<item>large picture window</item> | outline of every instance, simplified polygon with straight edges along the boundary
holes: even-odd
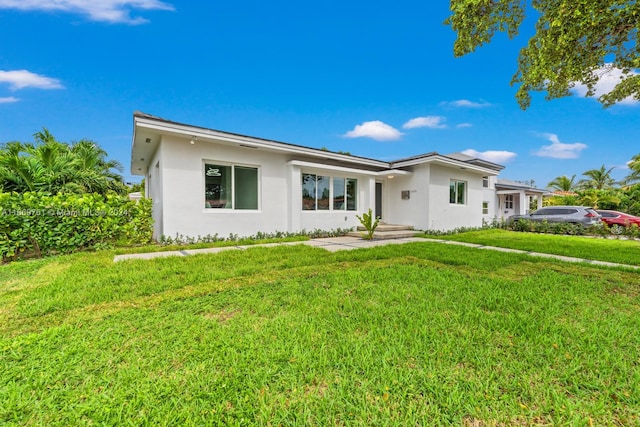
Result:
[[[302,173],[302,210],[357,210],[357,180],[350,178],[343,178],[324,176],[314,174]]]
[[[207,164],[205,166],[205,208],[249,210],[258,210],[258,169],[251,167],[233,165]]]
[[[457,204],[462,205],[466,204],[466,181],[450,180],[450,204]]]

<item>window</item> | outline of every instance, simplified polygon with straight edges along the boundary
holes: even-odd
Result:
[[[357,209],[357,179],[352,179],[346,178],[346,188],[347,206],[347,210],[353,211]]]
[[[333,210],[344,210],[346,206],[345,179],[343,178],[333,178]]]
[[[248,210],[258,210],[258,168],[232,165],[205,164],[205,208]]]
[[[513,209],[514,207],[514,196],[511,194],[507,194],[509,195],[505,195],[505,209]]]
[[[484,215],[488,215],[489,213],[489,202],[485,201],[483,201],[482,204],[482,214]]]
[[[312,174],[302,173],[302,210],[357,210],[357,180],[349,178],[334,178]],[[330,189],[334,189],[332,195]]]
[[[464,181],[450,180],[450,203],[455,204],[464,205],[466,202],[466,182]]]
[[[483,188],[489,188],[489,177],[487,176],[483,176],[482,179],[482,184]]]

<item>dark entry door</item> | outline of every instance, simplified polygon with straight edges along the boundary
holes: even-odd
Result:
[[[378,217],[382,218],[382,183],[376,182],[375,187],[375,216]]]

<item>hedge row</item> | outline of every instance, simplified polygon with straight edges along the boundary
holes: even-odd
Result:
[[[151,214],[151,203],[149,199],[143,199],[137,202],[120,195],[80,194],[53,194],[37,192],[0,193],[0,255],[3,261],[14,259],[20,256],[40,256],[53,253],[69,253],[80,249],[109,247],[114,244],[130,244],[147,243],[151,241],[153,226]]]

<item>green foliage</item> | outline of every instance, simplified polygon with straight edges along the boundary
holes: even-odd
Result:
[[[575,174],[570,178],[565,175],[557,177],[553,180],[547,184],[547,188],[554,190],[569,192],[574,190],[575,184],[575,179],[576,175]]]
[[[38,256],[54,253],[67,253],[86,248],[103,248],[115,244],[133,244],[148,243],[151,239],[152,230],[151,203],[149,199],[142,199],[136,203],[122,196],[114,194],[101,195],[93,193],[83,194],[59,193],[55,195],[41,192],[14,193],[0,193],[0,256],[4,261],[22,256]]]
[[[630,171],[629,175],[623,180],[623,184],[628,185],[638,183],[640,183],[640,154],[636,154],[638,155],[633,156],[631,160],[628,164]]]
[[[552,99],[567,96],[576,83],[583,83],[587,88],[587,96],[593,96],[600,74],[616,69],[622,71],[622,77],[613,90],[598,99],[606,108],[630,96],[640,100],[640,76],[632,72],[640,66],[640,57],[637,44],[640,3],[634,0],[599,0],[595,1],[551,0],[535,0],[530,3],[538,15],[534,34],[520,52],[517,70],[512,79],[512,84],[519,85],[516,96],[521,108],[526,109],[531,103],[531,92],[546,91],[546,99]],[[445,21],[458,35],[454,45],[454,55],[460,56],[473,52],[479,47],[490,42],[496,32],[506,32],[510,38],[516,37],[526,14],[527,2],[522,0],[451,0],[452,15]]]
[[[628,237],[638,237],[631,234],[638,231],[638,227],[630,227],[627,237],[623,236],[619,238],[606,233],[608,229],[604,227],[595,229],[585,230],[587,232],[608,237],[609,238],[586,238],[582,236],[561,235],[553,234],[515,232],[511,230],[490,229],[470,231],[441,237],[444,240],[461,241],[475,244],[557,255],[631,265],[640,266],[640,258],[638,254],[640,247],[640,241],[633,240]]]
[[[369,208],[368,212],[362,214],[362,216],[356,214],[356,218],[360,221],[361,225],[365,228],[366,232],[367,233],[363,233],[363,238],[369,240],[373,240],[375,230],[379,224],[380,217],[374,217],[371,209]]]
[[[0,424],[10,426],[249,426],[534,426],[636,426],[639,422],[638,273],[458,246],[424,242],[333,253],[305,246],[260,248],[210,255],[115,263],[110,252],[85,253],[9,265],[0,269]],[[538,238],[550,238],[556,248],[566,241],[590,254],[601,242],[620,245],[630,242],[508,233],[505,242],[524,237],[539,250]]]
[[[621,189],[618,193],[621,200],[620,201],[619,210],[623,210],[623,211],[633,215],[640,215],[640,184],[637,184]]]
[[[127,189],[122,182],[121,172],[123,167],[119,162],[106,159],[107,153],[94,142],[86,139],[69,144],[57,141],[45,127],[41,132],[35,133],[35,143],[8,142],[0,150],[0,191],[12,192],[43,191],[53,193],[63,192],[68,193],[95,193],[106,194],[110,192],[125,194]]]
[[[612,189],[616,183],[611,174],[611,173],[615,167],[608,168],[607,170],[603,164],[600,169],[592,169],[584,172],[583,175],[588,178],[580,181],[577,183],[578,188],[585,190],[589,189],[600,190]]]
[[[212,243],[225,242],[232,242],[238,244],[251,244],[256,242],[275,241],[281,241],[284,239],[294,241],[302,239],[315,238],[323,238],[343,236],[353,230],[346,228],[336,228],[338,229],[326,230],[317,229],[311,230],[302,230],[298,232],[290,232],[276,231],[271,233],[265,232],[259,232],[252,236],[241,237],[236,234],[230,234],[228,237],[220,236],[217,233],[213,235],[209,234],[204,236],[185,236],[181,234],[177,234],[174,236],[161,236],[158,243],[163,246],[172,245],[204,245]]]

